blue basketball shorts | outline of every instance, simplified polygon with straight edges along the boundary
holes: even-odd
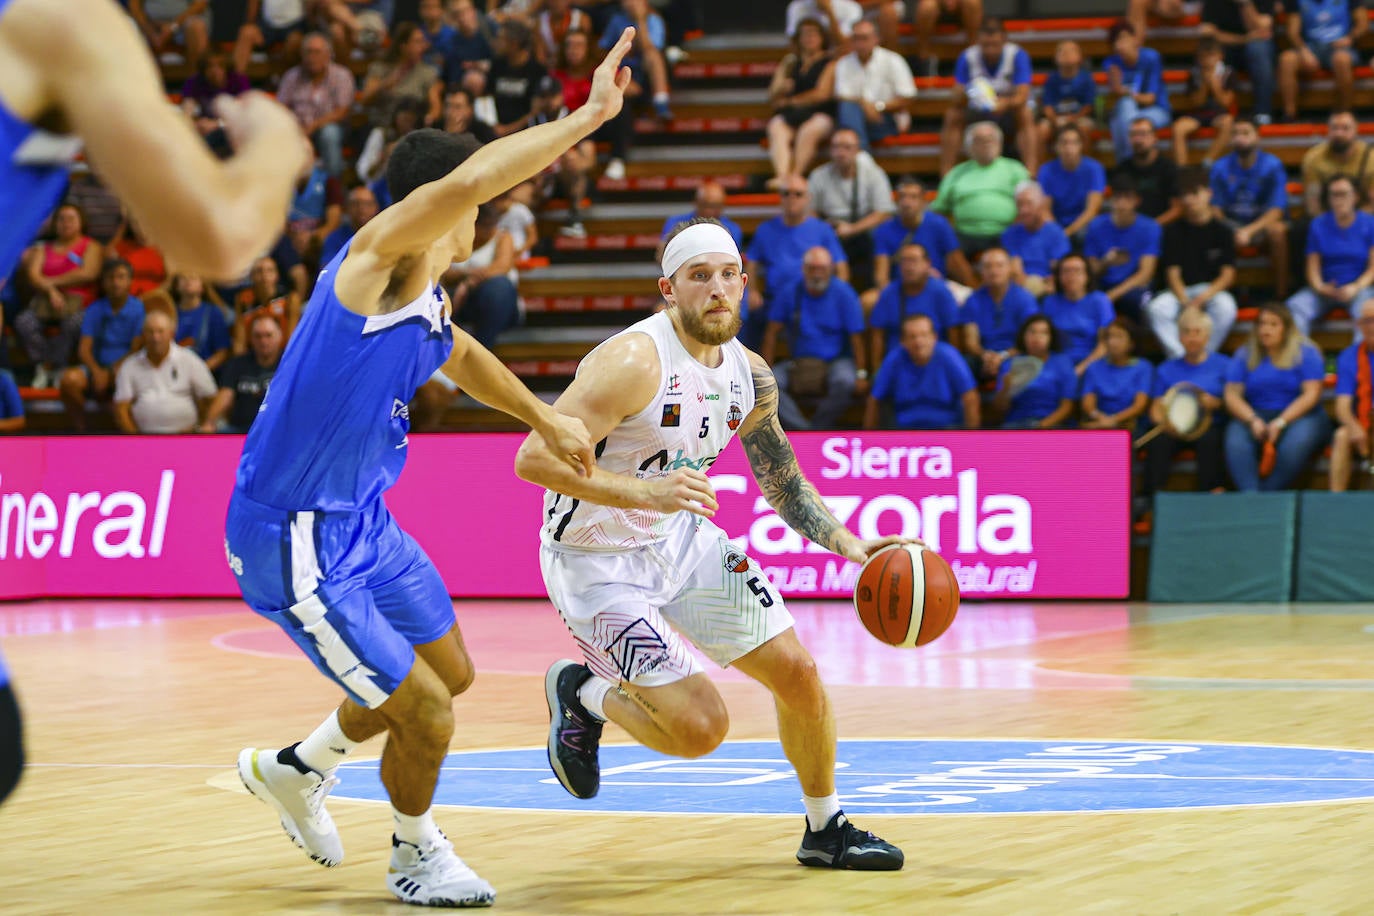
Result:
[[[353,700],[370,709],[382,705],[408,675],[415,661],[414,646],[436,641],[451,630],[455,622],[452,603],[437,569],[412,537],[402,531],[380,498],[358,512],[288,511],[258,504],[236,490],[231,499],[226,525],[226,556],[245,600],[255,612],[279,625],[323,673],[342,687]]]

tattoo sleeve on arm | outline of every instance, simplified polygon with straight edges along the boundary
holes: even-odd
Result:
[[[818,492],[802,473],[791,445],[780,425],[777,414],[778,390],[772,371],[760,360],[752,365],[756,400],[754,411],[759,413],[758,421],[739,437],[754,475],[767,501],[792,529],[817,544],[832,551],[836,550],[836,536],[844,528],[824,504]]]

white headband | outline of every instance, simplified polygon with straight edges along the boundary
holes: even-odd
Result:
[[[678,233],[667,245],[663,256],[662,269],[664,277],[671,278],[682,265],[705,254],[726,254],[740,260],[740,253],[730,233],[721,225],[713,223],[697,223]]]

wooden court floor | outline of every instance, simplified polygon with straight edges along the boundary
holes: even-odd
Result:
[[[19,790],[0,811],[0,913],[382,913],[410,911],[386,895],[389,813],[383,804],[333,799],[348,858],[336,870],[314,866],[284,838],[268,809],[236,788],[231,766],[242,745],[279,746],[304,735],[336,701],[336,693],[271,627],[232,601],[20,603],[0,606],[0,638],[24,707],[31,766]],[[1196,783],[1204,808],[1108,812],[854,815],[856,820],[906,849],[907,867],[897,874],[829,873],[800,868],[793,862],[802,816],[644,814],[444,807],[438,818],[462,856],[498,888],[497,912],[535,914],[1351,913],[1374,912],[1374,805],[1365,800],[1235,807],[1219,794],[1233,776],[1218,772]],[[1044,739],[1075,746],[1112,740],[1141,745],[1226,742],[1374,750],[1374,607],[1175,607],[1093,604],[968,606],[942,641],[916,652],[885,649],[864,635],[844,604],[798,604],[798,629],[831,686],[842,738]],[[456,609],[479,669],[477,683],[458,703],[454,751],[541,747],[546,726],[541,672],[572,647],[555,614],[542,602],[460,602]],[[762,690],[727,671],[718,678],[732,714],[731,741],[775,738],[771,705]],[[1309,789],[1306,772],[1272,780]],[[1332,775],[1314,763],[1311,786]],[[626,738],[608,726],[607,743]]]

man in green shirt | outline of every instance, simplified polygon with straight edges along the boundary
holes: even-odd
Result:
[[[1023,163],[1002,156],[1003,136],[1001,129],[993,122],[980,122],[969,127],[965,134],[965,147],[971,158],[955,166],[941,180],[933,209],[949,216],[965,253],[971,257],[1000,242],[1000,235],[1016,218],[1015,192],[1020,183],[1029,180],[1029,174]]]

